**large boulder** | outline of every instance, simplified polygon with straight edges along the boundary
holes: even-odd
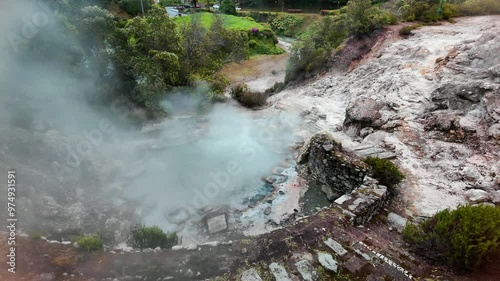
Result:
[[[351,131],[354,136],[358,134],[360,130],[366,127],[379,128],[385,123],[382,120],[382,115],[380,111],[385,105],[385,103],[379,102],[373,99],[366,97],[361,97],[357,99],[352,101],[351,101],[346,110],[345,120],[343,125],[345,131]]]
[[[341,143],[335,140],[330,134],[323,132],[313,136],[303,149],[297,160],[297,168],[299,175],[309,180],[315,180],[330,187],[334,193],[341,194],[349,193],[354,189],[360,186],[363,182],[364,177],[368,171],[365,163],[360,159],[354,155],[350,155],[343,150]]]
[[[488,130],[488,136],[493,139],[496,140],[500,140],[500,124],[493,124]]]

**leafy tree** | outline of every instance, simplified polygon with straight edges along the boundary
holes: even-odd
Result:
[[[115,19],[114,15],[107,10],[99,7],[100,6],[88,6],[81,9],[80,14],[78,18],[78,29],[81,33],[81,35],[84,39],[86,44],[89,48],[92,53],[97,54],[104,50],[106,40],[111,31],[114,29]]]
[[[321,22],[316,22],[311,25],[308,30],[300,39],[297,43],[293,45],[289,62],[287,66],[285,81],[288,82],[315,72],[325,67],[334,48],[336,48],[345,38],[347,34],[343,21],[338,18],[330,17],[324,17]]]
[[[223,0],[221,5],[220,6],[219,10],[223,13],[233,15],[237,15],[236,8],[234,1],[230,0]]]
[[[369,34],[375,30],[378,29],[387,24],[389,20],[382,10],[376,6],[372,6],[371,0],[350,0],[347,5],[343,9],[345,13],[344,16],[345,23],[348,30],[352,35],[360,36]]]
[[[470,271],[475,269],[482,264],[486,262],[489,255],[500,253],[500,208],[492,206],[480,205],[473,206],[467,205],[465,206],[459,206],[456,210],[450,211],[448,209],[441,211],[417,225],[409,224],[403,229],[403,235],[413,251],[439,264],[445,264],[453,267],[461,271]]]
[[[119,6],[125,11],[129,14],[134,15],[138,15],[142,13],[141,0],[120,0],[119,2]],[[146,12],[152,7],[152,1],[150,0],[142,0],[142,5],[144,9],[145,13]]]
[[[117,28],[112,39],[112,44],[114,48],[113,56],[116,64],[116,68],[121,78],[129,88],[130,98],[140,105],[152,110],[158,110],[157,103],[158,99],[164,91],[173,86],[182,84],[182,77],[180,77],[180,65],[179,56],[182,52],[181,38],[176,28],[176,24],[169,18],[164,9],[158,6],[153,6],[148,14],[148,16],[144,18],[137,17],[133,19],[123,28]]]
[[[188,82],[192,83],[196,83],[200,80],[212,80],[210,76],[212,76],[221,68],[223,64],[234,61],[240,61],[248,57],[248,47],[247,43],[248,39],[245,33],[234,30],[225,29],[222,17],[213,14],[214,20],[209,29],[202,27],[199,17],[202,15],[193,15],[191,21],[182,26],[180,30],[182,35],[183,53],[181,59],[183,63],[182,68],[182,75],[188,78]],[[216,86],[218,92],[222,92]]]

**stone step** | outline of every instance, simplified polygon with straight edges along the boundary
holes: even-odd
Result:
[[[364,150],[370,148],[374,147],[372,146],[374,145],[360,145],[355,147],[351,150],[353,151],[357,151]]]
[[[363,158],[369,156],[380,153],[385,152],[386,152],[384,149],[376,147],[366,148],[368,149],[358,150],[354,152],[359,156]]]
[[[318,255],[318,260],[321,265],[326,269],[328,270],[336,273],[338,269],[337,263],[330,254],[322,252],[319,252]]]
[[[262,279],[254,268],[252,268],[243,272],[241,277],[241,281],[262,281]]]
[[[395,153],[391,152],[382,152],[377,155],[378,158],[385,159],[394,159],[398,156]]]
[[[329,238],[323,242],[334,251],[337,255],[342,257],[348,253],[343,247],[341,244],[330,238]]]
[[[317,281],[318,279],[318,274],[314,269],[312,265],[306,260],[301,260],[294,264],[295,265],[303,280],[308,281]]]
[[[275,262],[276,263],[271,263],[269,266],[269,268],[274,277],[276,281],[292,281],[284,267],[283,267],[279,264]]]

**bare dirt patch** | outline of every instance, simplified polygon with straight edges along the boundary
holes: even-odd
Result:
[[[289,53],[278,55],[258,55],[251,58],[249,60],[238,63],[232,63],[225,66],[219,73],[223,75],[230,81],[231,85],[234,85],[240,83],[246,83],[252,91],[264,91],[274,85],[275,83],[284,81],[286,67],[289,57]]]

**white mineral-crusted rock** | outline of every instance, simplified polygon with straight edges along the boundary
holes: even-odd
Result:
[[[348,253],[343,247],[341,244],[330,238],[329,238],[323,242],[329,247],[339,256],[343,256]]]
[[[301,260],[294,264],[296,265],[297,270],[301,275],[303,280],[308,281],[317,281],[318,279],[318,274],[307,260]]]
[[[470,202],[473,203],[480,203],[488,201],[490,199],[490,195],[486,191],[478,189],[472,189],[467,191],[467,196]]]
[[[323,267],[328,270],[333,272],[337,272],[338,268],[337,263],[330,254],[322,252],[319,252],[318,255],[318,260]]]
[[[276,281],[292,281],[284,267],[279,264],[275,262],[276,263],[271,263],[269,266],[269,268],[274,277]]]
[[[241,281],[262,281],[262,279],[259,275],[255,269],[252,268],[243,272],[241,277]]]

